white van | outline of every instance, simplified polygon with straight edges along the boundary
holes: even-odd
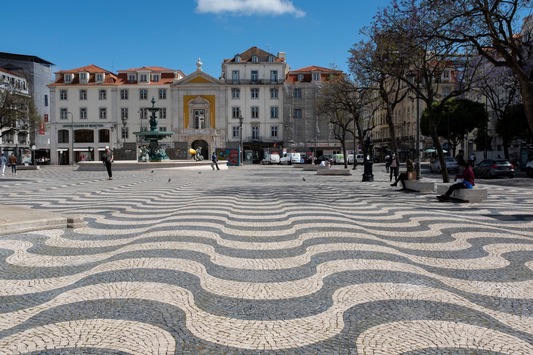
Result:
[[[344,164],[345,162],[344,155],[342,154],[333,154],[333,158],[335,159],[335,164]]]
[[[294,164],[300,164],[301,162],[301,157],[300,153],[283,153],[283,155],[280,160],[280,164],[289,164],[287,165]]]
[[[263,165],[268,164],[268,165],[275,164],[279,164],[280,162],[280,158],[279,154],[266,154],[265,158],[261,161],[262,166]]]

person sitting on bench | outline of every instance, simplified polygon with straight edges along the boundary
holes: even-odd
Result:
[[[461,174],[456,175],[454,184],[452,184],[444,195],[437,196],[438,200],[444,202],[449,200],[451,195],[455,190],[462,189],[470,189],[475,186],[474,177],[474,173],[472,168],[470,164],[461,159],[458,163],[460,169],[465,168]]]
[[[402,186],[402,190],[407,190],[405,183],[406,182],[404,181],[409,179],[409,175],[415,173],[416,169],[415,170],[415,165],[413,161],[409,159],[407,159],[406,164],[406,172],[403,172],[399,174],[395,181],[395,182],[390,185],[391,186],[396,187],[398,182],[401,182]]]

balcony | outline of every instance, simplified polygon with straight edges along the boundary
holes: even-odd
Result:
[[[234,79],[229,81],[229,84],[234,85],[283,85],[284,81],[284,80],[277,79],[279,80],[264,79],[252,80],[248,79],[246,80],[242,79],[238,79],[238,80]]]

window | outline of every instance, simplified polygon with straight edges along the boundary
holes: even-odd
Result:
[[[270,55],[268,57],[268,62],[274,62],[274,56]]]
[[[96,83],[97,82],[103,82],[104,80],[104,75],[101,73],[97,73],[95,76]]]
[[[82,100],[87,100],[87,90],[80,90],[79,95],[79,99]]]
[[[299,81],[303,81],[304,77],[304,75],[302,74],[298,74],[297,79]]]
[[[271,129],[271,137],[277,137],[278,135],[278,127],[276,126],[272,126]]]
[[[140,82],[148,82],[147,75],[145,74],[140,74]]]
[[[258,63],[259,61],[258,57],[255,55],[253,55],[252,58],[251,57],[253,63]]]
[[[121,133],[122,139],[128,139],[129,137],[129,127],[125,126],[126,127],[122,126],[121,129]]]
[[[77,143],[94,143],[94,131],[91,129],[79,129],[74,131],[74,141]]]
[[[240,55],[236,55],[234,59],[235,59],[235,62],[241,62],[241,56]]]
[[[160,100],[168,98],[167,97],[167,93],[166,89],[159,89],[159,98]]]
[[[302,118],[302,109],[298,108],[294,109],[294,118]]]
[[[88,73],[84,72],[83,72],[79,74],[80,80],[80,82],[85,82],[85,84],[88,80]]]
[[[276,88],[271,88],[270,91],[270,98],[273,99],[278,99],[279,95],[279,90]]]
[[[277,106],[272,106],[270,110],[271,114],[271,118],[276,119],[274,118],[279,118],[279,110]]]
[[[68,98],[67,94],[67,90],[60,90],[60,100],[67,100]]]
[[[257,82],[258,80],[258,71],[256,70],[252,70],[251,73],[251,81],[253,82]]]
[[[301,98],[302,96],[302,92],[301,88],[295,88],[293,93],[293,97],[296,98]]]
[[[47,107],[48,105],[48,95],[44,95],[44,106]]]
[[[236,88],[232,88],[231,93],[232,91],[232,99],[239,99],[240,97],[240,89]]]
[[[232,118],[237,118],[241,117],[241,114],[240,107],[232,107]]]
[[[240,130],[239,128],[241,127],[237,126],[233,126],[232,129],[232,137],[235,138],[239,137],[240,136],[239,132],[240,134]]]
[[[121,119],[128,119],[128,108],[121,108]]]
[[[252,140],[259,140],[259,127],[257,126],[253,126],[252,129]]]
[[[276,83],[278,79],[278,71],[276,70],[271,70],[270,74],[270,78],[271,82]]]
[[[128,82],[135,82],[136,80],[136,75],[134,74],[128,74]]]
[[[99,111],[99,118],[102,119],[107,119],[107,108],[100,108]]]
[[[160,75],[158,74],[153,74],[152,77],[152,81],[157,82],[160,80]]]
[[[240,79],[240,72],[238,70],[234,70],[233,72],[232,70],[232,81],[234,84],[238,84]]]
[[[252,88],[251,91],[251,98],[254,99],[258,99],[259,97],[259,89],[257,88]]]
[[[61,108],[60,111],[60,119],[64,120],[68,119],[68,112],[66,108]]]
[[[147,112],[148,112],[146,108],[142,108],[139,110],[140,118],[141,119],[146,119],[147,117]]]
[[[98,138],[99,142],[105,143],[110,142],[110,134],[109,129],[100,129],[98,132]]]
[[[65,74],[65,83],[69,83],[72,82],[73,75],[71,74]]]
[[[255,106],[251,107],[251,118],[252,118],[256,119],[259,118],[259,108],[258,106]]]
[[[102,100],[106,100],[107,98],[107,94],[106,90],[100,90],[99,93],[99,99]]]
[[[80,119],[87,119],[87,108],[82,107],[81,109],[80,107]]]
[[[205,127],[205,111],[202,109],[195,109],[194,111],[193,109],[194,129],[204,129]]]
[[[148,95],[148,90],[146,89],[140,89],[139,92],[141,101],[142,100],[143,100],[147,99]]]
[[[57,135],[58,133],[58,143],[68,143],[69,141],[69,130],[65,130],[61,129],[62,130],[58,130]]]
[[[166,108],[161,108],[159,111],[159,118],[162,119],[166,119],[167,117],[167,113]]]
[[[165,126],[160,126],[159,129],[159,131],[164,132],[168,131],[167,130],[167,127]]]
[[[312,76],[312,80],[315,81],[320,81],[320,73],[313,73]]]
[[[120,91],[120,96],[121,100],[128,100],[128,91],[127,89],[123,89],[121,90]]]

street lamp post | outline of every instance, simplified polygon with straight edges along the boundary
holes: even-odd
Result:
[[[416,142],[415,146],[416,152],[415,166],[416,170],[416,179],[419,180],[421,179],[420,153],[420,106],[419,97],[418,93],[420,88],[418,79],[416,85],[417,85],[416,110],[417,117],[416,118]]]
[[[74,154],[74,132],[73,119],[73,115],[71,112],[67,112],[67,116],[69,113],[71,117],[71,135],[70,139],[71,147],[69,157],[70,155],[70,165],[74,165],[74,159],[75,161]]]
[[[242,128],[243,122],[243,117],[241,116],[239,116],[239,140],[240,138],[239,147],[239,159],[238,164],[239,166],[243,165],[243,137],[242,139],[243,132]]]

